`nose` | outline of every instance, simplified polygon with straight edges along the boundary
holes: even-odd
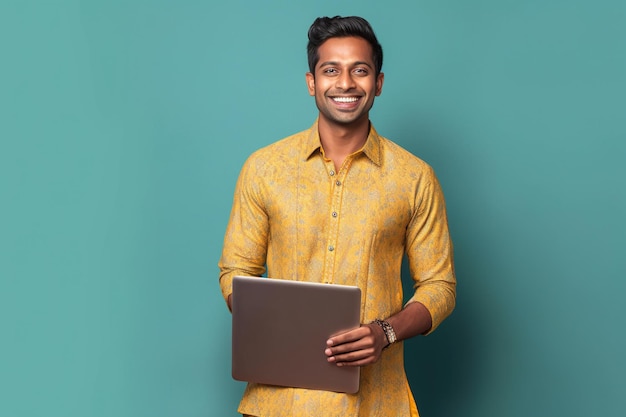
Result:
[[[341,73],[337,79],[337,85],[336,83],[337,88],[341,89],[345,91],[355,87],[356,85],[350,71],[345,71]]]

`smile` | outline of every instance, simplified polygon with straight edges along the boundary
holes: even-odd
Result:
[[[353,103],[359,100],[359,98],[357,97],[332,97],[332,100],[339,103]]]

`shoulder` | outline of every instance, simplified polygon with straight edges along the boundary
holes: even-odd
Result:
[[[393,141],[385,137],[379,135],[382,153],[382,167],[395,173],[417,179],[417,178],[430,180],[434,175],[433,168],[426,162],[419,157],[404,148]]]

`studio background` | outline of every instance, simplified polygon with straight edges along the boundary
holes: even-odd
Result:
[[[407,373],[423,417],[623,416],[626,411],[625,306],[626,167],[626,4],[622,1],[315,1],[114,1],[4,1],[0,9],[0,416],[124,417],[234,416],[244,385],[230,378],[230,316],[219,291],[217,265],[238,171],[250,152],[313,124],[317,110],[306,90],[306,31],[317,15],[361,15],[371,22],[385,51],[385,86],[370,115],[378,131],[433,165],[446,195],[458,277],[457,309],[435,334],[405,344]]]

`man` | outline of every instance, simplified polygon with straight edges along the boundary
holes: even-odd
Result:
[[[360,391],[354,394],[248,384],[239,408],[244,415],[265,416],[417,416],[418,412],[404,372],[402,339],[432,332],[454,309],[456,284],[443,195],[433,171],[427,164],[376,132],[369,120],[369,111],[383,87],[382,50],[369,23],[360,17],[317,18],[309,30],[308,56],[310,72],[306,74],[306,82],[319,110],[318,119],[310,129],[284,139],[254,153],[245,163],[238,181],[220,264],[220,286],[230,308],[233,276],[237,275],[260,276],[266,272],[273,278],[292,279],[304,277],[309,281],[359,286],[362,292],[361,327],[330,338],[325,351],[328,361],[339,366],[361,366]],[[415,291],[408,303],[402,307],[401,262],[406,252]]]

